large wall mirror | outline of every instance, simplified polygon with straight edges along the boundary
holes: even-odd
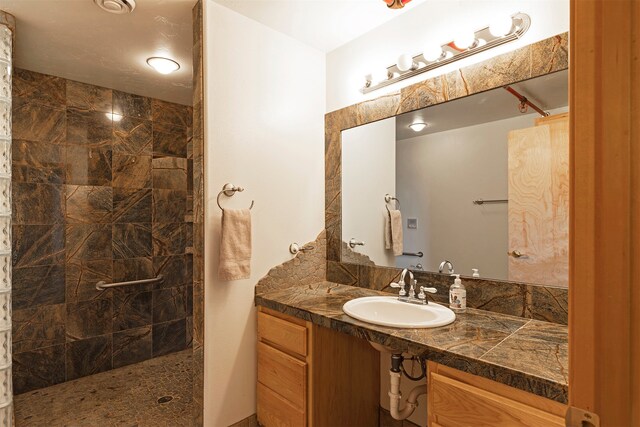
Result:
[[[473,276],[474,270],[482,278],[566,287],[568,282],[569,154],[568,128],[568,72],[563,70],[342,131],[342,241],[346,243],[342,251],[342,263],[374,263],[381,266],[448,273],[451,269],[466,276]],[[523,101],[522,96],[549,115],[544,116]],[[421,123],[427,126],[410,126]]]

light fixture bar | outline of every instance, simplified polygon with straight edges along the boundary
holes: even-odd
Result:
[[[418,67],[404,72],[399,70],[396,64],[387,67],[388,75],[393,75],[394,77],[375,83],[367,80],[367,85],[361,89],[362,94],[366,94],[376,90],[435,69],[440,67],[507,43],[520,39],[527,31],[530,27],[531,23],[531,18],[526,13],[516,13],[511,17],[514,29],[508,34],[504,36],[494,36],[490,31],[488,26],[475,32],[476,43],[471,47],[465,50],[460,51],[453,46],[453,42],[448,43],[441,46],[445,56],[435,61],[427,61],[421,53],[413,57],[414,62],[424,64]]]

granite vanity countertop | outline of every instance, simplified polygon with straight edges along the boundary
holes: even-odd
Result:
[[[342,310],[343,304],[352,299],[367,296],[391,294],[378,291],[326,282],[311,285],[256,293],[255,301],[258,305],[332,329],[420,356],[444,365],[477,375],[563,403],[567,403],[568,391],[568,331],[566,326],[468,308],[466,313],[457,313],[455,322],[447,326],[430,329],[402,329],[379,326],[357,320],[345,314]]]

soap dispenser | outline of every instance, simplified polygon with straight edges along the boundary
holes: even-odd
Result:
[[[449,305],[450,309],[456,312],[462,313],[466,311],[466,290],[460,278],[460,274],[454,274],[455,278],[454,283],[451,285],[449,293]]]

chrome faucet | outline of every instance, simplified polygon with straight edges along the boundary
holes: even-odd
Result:
[[[449,274],[453,274],[454,272],[453,264],[449,261],[447,260],[445,260],[441,262],[439,266],[439,273],[443,273],[445,268],[445,267],[449,270],[448,273]]]
[[[389,285],[393,288],[400,288],[398,299],[404,302],[419,304],[428,304],[425,292],[434,293],[438,292],[436,288],[421,286],[419,293],[416,298],[415,289],[417,283],[412,272],[408,269],[404,269],[401,274],[399,282],[393,282]],[[405,279],[408,272],[410,288],[407,296]]]
[[[415,293],[414,282],[415,282],[413,273],[409,270],[405,268],[402,272],[400,278],[400,284],[402,284],[404,288],[405,286],[406,288],[406,281],[405,277],[408,272],[409,276],[409,282],[410,286],[409,295],[410,299],[415,297]]]

